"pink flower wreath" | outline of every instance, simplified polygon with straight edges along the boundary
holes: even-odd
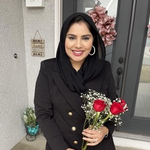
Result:
[[[95,24],[104,42],[105,46],[111,45],[116,38],[114,37],[118,34],[117,33],[115,29],[115,17],[112,17],[107,15],[107,11],[106,8],[103,7],[99,5],[96,5],[94,8],[94,9],[87,11],[87,14],[91,17]]]

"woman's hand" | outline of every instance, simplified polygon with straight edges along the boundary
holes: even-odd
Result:
[[[89,128],[83,130],[82,134],[84,135],[83,140],[87,141],[87,145],[90,146],[94,146],[100,143],[103,139],[108,133],[109,131],[107,127],[103,126],[98,130],[93,130]]]

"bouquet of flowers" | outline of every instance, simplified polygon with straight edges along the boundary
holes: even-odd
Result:
[[[81,106],[85,113],[86,117],[84,125],[84,129],[87,125],[92,129],[97,130],[101,127],[102,127],[105,122],[108,121],[113,121],[115,125],[115,126],[123,124],[122,123],[121,118],[121,114],[127,111],[128,109],[126,102],[123,99],[117,98],[114,100],[113,101],[113,102],[103,94],[100,93],[95,91],[96,90],[89,89],[88,93],[86,94],[81,94],[81,98],[83,99],[83,105]],[[82,144],[81,150],[86,150],[87,146],[87,143],[84,144],[84,140]]]

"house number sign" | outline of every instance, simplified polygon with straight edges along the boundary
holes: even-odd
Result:
[[[31,55],[33,56],[44,57],[45,55],[45,40],[41,38],[39,31],[37,30],[35,34],[33,39],[31,39]]]

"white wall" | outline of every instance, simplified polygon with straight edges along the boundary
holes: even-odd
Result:
[[[0,127],[1,131],[0,138],[0,150],[9,150],[18,142],[24,137],[26,133],[22,119],[21,119],[23,111],[29,106],[34,107],[33,101],[34,97],[35,82],[39,71],[40,63],[42,60],[54,57],[58,41],[55,41],[58,39],[60,19],[56,20],[55,16],[58,11],[57,17],[60,17],[60,10],[55,9],[55,7],[59,9],[60,6],[56,6],[61,1],[57,0],[45,0],[45,8],[27,8],[25,5],[25,0],[1,0],[0,3],[0,50],[1,54],[0,55]],[[41,33],[41,37],[45,40],[45,57],[35,57],[31,56],[30,40],[32,39],[37,29]],[[16,52],[18,56],[17,60],[13,56]],[[57,29],[57,35],[54,35],[54,33]],[[53,25],[57,22],[57,26]]]
[[[28,103],[27,89],[26,68],[25,53],[24,42],[23,21],[22,4],[22,0],[1,0],[0,3],[0,150],[10,150],[12,146],[13,146],[25,135],[25,131],[22,119],[21,119],[23,111],[27,107]],[[13,56],[16,52],[18,56],[16,60]]]
[[[55,56],[54,41],[54,33],[55,27],[54,29],[55,17],[54,19],[55,12],[54,14],[55,8],[54,10],[55,5],[54,0],[45,0],[45,7],[43,8],[30,8],[25,6],[25,2],[26,1],[22,0],[23,4],[23,8],[24,26],[24,33],[25,41],[26,61],[27,72],[28,90],[28,100],[29,106],[34,106],[33,99],[34,101],[34,92],[36,79],[39,71],[40,63],[43,60],[54,57]],[[41,36],[45,41],[45,57],[35,57],[31,56],[31,44],[30,40],[34,37],[36,30],[38,30]]]

